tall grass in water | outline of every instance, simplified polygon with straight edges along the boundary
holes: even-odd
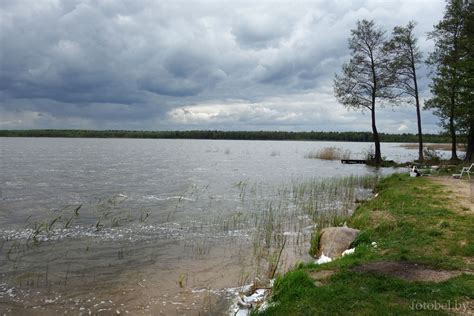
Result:
[[[347,149],[342,149],[337,147],[331,146],[333,147],[326,147],[318,150],[312,151],[308,152],[310,153],[305,154],[305,158],[313,159],[334,160],[346,159],[350,159],[351,153],[351,151]]]
[[[184,241],[189,246],[184,248],[198,258],[212,257],[215,244],[222,246],[221,238],[234,238],[228,244],[233,257],[238,254],[243,269],[240,278],[241,285],[252,283],[258,286],[265,286],[271,278],[290,267],[294,262],[294,253],[306,255],[313,232],[323,227],[343,224],[346,216],[350,214],[363,188],[371,188],[377,179],[373,177],[346,177],[344,178],[300,180],[290,181],[284,185],[269,188],[264,185],[241,182],[237,183],[234,188],[235,196],[229,204],[234,211],[229,213],[222,210],[222,206],[212,204],[209,198],[209,219],[188,224],[189,233]],[[128,215],[126,211],[117,213],[115,199],[102,202],[92,213],[87,205],[83,207],[72,206],[58,213],[54,212],[54,218],[43,219],[39,222],[32,219],[25,224],[32,236],[20,244],[15,240],[5,245],[6,257],[16,269],[12,274],[20,285],[32,284],[36,286],[69,285],[86,282],[95,282],[96,278],[101,278],[100,271],[92,266],[82,266],[82,262],[75,262],[75,258],[63,256],[59,248],[52,248],[58,244],[42,242],[48,237],[53,237],[72,229],[77,225],[83,225],[82,218],[87,216],[87,225],[102,231],[115,228],[130,222],[142,223],[149,218],[149,211],[145,210]],[[49,251],[49,247],[55,251],[58,259],[38,263],[34,268],[26,264],[32,252]],[[115,260],[125,262],[136,253],[129,249],[129,244],[125,243],[108,252],[109,258],[113,254]],[[81,249],[91,257],[102,257],[106,249],[102,249],[91,240],[92,245],[86,244]],[[183,197],[176,200],[176,212],[187,208],[193,202]],[[180,287],[189,286],[181,275],[177,282]],[[184,195],[198,195],[197,190]],[[58,262],[65,263],[59,267]]]
[[[352,176],[348,177],[324,179],[314,179],[303,181],[294,181],[276,188],[274,194],[261,197],[252,195],[260,190],[248,190],[246,186],[239,186],[240,191],[239,195],[244,205],[247,200],[256,202],[245,205],[248,209],[240,211],[229,218],[222,217],[214,220],[215,226],[222,230],[235,231],[246,230],[250,238],[252,248],[251,269],[243,266],[240,282],[247,284],[251,283],[261,286],[266,284],[277,273],[289,268],[291,252],[302,254],[307,253],[313,236],[322,228],[330,226],[341,226],[352,213],[358,199],[363,199],[370,194],[377,181],[377,176]],[[261,202],[262,198],[267,201]]]

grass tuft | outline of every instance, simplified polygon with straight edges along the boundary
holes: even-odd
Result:
[[[310,152],[305,155],[305,158],[316,159],[331,160],[350,159],[351,153],[351,151],[346,149],[342,149],[337,147],[326,147],[321,149],[313,151]]]

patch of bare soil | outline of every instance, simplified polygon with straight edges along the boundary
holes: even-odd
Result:
[[[332,270],[322,270],[318,271],[313,271],[309,272],[309,276],[315,281],[315,285],[317,286],[321,286],[327,283],[327,281],[332,275],[336,273],[336,271]]]
[[[471,274],[471,272],[459,271],[438,270],[420,264],[407,262],[373,262],[357,266],[351,269],[352,271],[359,272],[378,273],[384,275],[400,278],[407,281],[442,282],[459,275],[463,273],[467,273]]]
[[[390,214],[390,213],[378,210],[373,210],[369,215],[373,223],[380,223],[386,225],[386,224],[390,224],[391,226],[395,226],[397,223],[396,219]]]
[[[473,197],[472,196],[471,190],[474,190],[471,186],[474,186],[474,183],[467,180],[459,179],[454,179],[450,177],[432,177],[429,179],[438,184],[445,185],[446,189],[450,191],[450,205],[454,210],[458,210],[464,213],[468,212],[469,213],[474,215],[474,202],[472,202]]]

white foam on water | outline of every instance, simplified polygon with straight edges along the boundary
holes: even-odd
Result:
[[[8,241],[19,240],[28,240],[34,237],[39,242],[57,241],[69,238],[82,238],[87,237],[96,239],[101,241],[118,240],[133,240],[131,241],[150,239],[183,239],[187,230],[167,226],[155,225],[134,225],[129,227],[111,228],[103,228],[99,230],[94,227],[75,226],[68,228],[57,228],[38,233],[35,233],[35,230],[30,228],[22,229],[0,229],[0,238]]]

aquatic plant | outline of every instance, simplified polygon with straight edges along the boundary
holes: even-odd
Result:
[[[237,183],[239,199],[243,208],[227,216],[220,214],[212,218],[209,223],[200,226],[200,231],[215,228],[215,233],[226,232],[239,232],[244,231],[249,236],[252,247],[251,261],[241,260],[243,266],[239,282],[264,282],[275,276],[287,264],[286,259],[288,252],[306,253],[309,245],[319,230],[325,227],[342,225],[355,208],[356,201],[369,195],[377,182],[377,176],[350,176],[341,178],[298,180],[293,180],[274,189],[274,194],[266,192],[262,195],[262,189],[243,181]],[[193,251],[201,256],[210,250],[206,247],[211,243],[205,243],[202,238],[191,241]],[[236,239],[242,247],[247,241]],[[249,252],[244,252],[243,256],[248,256]]]
[[[305,158],[316,159],[331,160],[350,159],[351,153],[351,151],[347,149],[343,149],[336,147],[332,146],[330,147],[326,147],[318,150],[312,151],[308,152],[310,153],[305,154]]]
[[[79,216],[79,210],[81,209],[82,205],[81,203],[79,206],[74,209],[74,214],[77,216]]]

